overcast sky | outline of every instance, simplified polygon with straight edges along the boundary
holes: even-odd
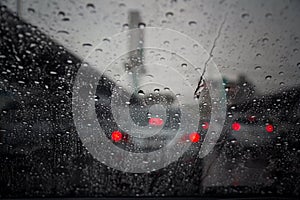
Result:
[[[232,0],[206,1],[181,1],[177,0],[157,1],[153,0],[143,1],[138,0],[118,1],[98,1],[94,0],[84,1],[74,1],[48,0],[44,1],[26,0],[20,3],[19,15],[28,22],[38,27],[52,38],[81,58],[85,58],[91,50],[104,39],[127,29],[129,10],[136,10],[140,12],[142,21],[148,27],[158,27],[169,28],[185,34],[194,39],[210,53],[215,40],[215,45],[212,52],[214,61],[217,65],[219,70],[224,77],[234,80],[242,73],[257,86],[257,91],[261,93],[267,93],[282,87],[299,85],[300,81],[300,64],[300,28],[299,24],[300,14],[300,1],[265,0],[239,1]],[[15,1],[1,0],[1,3],[6,5],[12,10],[16,11],[17,5]],[[221,30],[219,29],[226,15],[227,16]],[[220,34],[217,40],[218,30]]]

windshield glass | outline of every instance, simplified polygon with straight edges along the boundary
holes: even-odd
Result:
[[[249,1],[223,0],[191,0],[141,1],[137,0],[99,1],[20,0],[14,1],[0,0],[0,29],[0,198],[56,197],[202,197],[298,197],[300,190],[300,143],[300,29],[298,23],[300,16],[300,1],[258,0]]]

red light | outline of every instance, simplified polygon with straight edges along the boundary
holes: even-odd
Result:
[[[153,126],[162,126],[164,122],[163,119],[159,118],[150,118],[149,120],[149,124]]]
[[[200,138],[201,138],[200,134],[196,133],[198,132],[194,132],[190,134],[189,137],[190,141],[194,143],[199,142]]]
[[[241,127],[241,126],[238,122],[234,122],[232,125],[232,129],[235,131],[239,131]]]
[[[113,133],[112,131],[111,139],[116,142],[119,142],[122,138],[122,133],[119,131],[114,131]]]
[[[202,128],[206,130],[209,128],[209,123],[208,122],[204,122],[202,125]]]
[[[274,129],[273,125],[269,124],[267,126],[266,124],[266,128],[265,126],[266,131],[270,133],[274,131]]]

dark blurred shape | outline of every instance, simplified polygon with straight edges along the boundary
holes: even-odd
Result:
[[[67,51],[64,47],[57,44],[35,27],[22,21],[8,11],[5,6],[1,6],[0,19],[0,38],[1,52],[0,63],[1,67],[0,80],[1,109],[0,118],[0,198],[64,197],[88,197],[111,196],[134,196],[138,193],[148,196],[159,195],[186,195],[186,191],[196,191],[200,193],[199,184],[191,190],[191,186],[198,182],[201,172],[199,168],[200,159],[195,158],[193,162],[197,167],[185,168],[185,161],[180,161],[160,170],[147,174],[138,174],[124,173],[107,167],[93,158],[82,145],[75,128],[72,117],[72,86],[82,61]],[[97,99],[96,111],[99,119],[106,131],[109,139],[113,130],[117,130],[113,123],[107,120],[111,115],[109,106],[111,91],[115,84],[106,77],[102,77],[99,81],[95,99]],[[171,185],[175,187],[174,191],[168,191]],[[182,185],[183,180],[189,180],[187,184]],[[128,136],[123,133],[125,143]],[[99,118],[99,114],[104,120]]]

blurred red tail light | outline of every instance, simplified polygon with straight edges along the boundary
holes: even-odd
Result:
[[[121,141],[123,136],[121,132],[119,131],[114,131],[113,133],[112,131],[111,138],[114,142],[118,142]]]
[[[201,137],[199,133],[195,132],[194,132],[190,134],[189,137],[189,138],[192,143],[196,143],[200,141]]]
[[[268,124],[268,126],[267,124],[265,128],[266,130],[266,131],[270,133],[274,131],[274,126],[270,124]]]
[[[235,131],[239,131],[241,127],[241,126],[238,122],[234,122],[232,125],[232,129]]]

